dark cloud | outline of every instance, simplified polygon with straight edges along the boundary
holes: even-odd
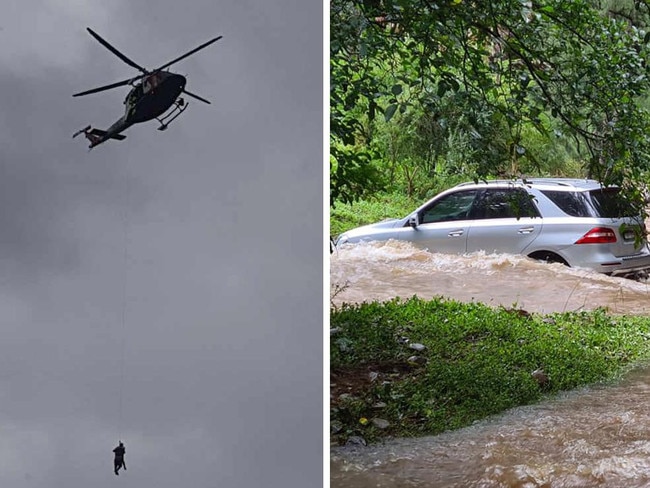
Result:
[[[20,280],[27,278],[36,279],[38,274],[54,270],[65,271],[78,265],[79,244],[69,217],[81,202],[91,205],[105,203],[107,195],[115,191],[119,182],[107,172],[92,174],[62,151],[71,134],[65,127],[65,110],[61,110],[59,103],[67,93],[60,87],[55,89],[36,77],[0,76],[0,92],[7,94],[0,116],[0,175],[0,252],[4,258],[0,263],[3,277]],[[60,80],[65,74],[55,70],[46,70],[45,79]]]
[[[41,1],[37,9],[12,1],[0,44],[2,109],[0,113],[0,328],[5,339],[0,344],[0,485],[16,487],[99,487],[112,485],[111,450],[119,436],[127,442],[127,472],[119,477],[133,486],[243,486],[292,487],[319,486],[322,478],[322,7],[318,2],[281,1],[116,3],[94,11],[81,2]],[[122,143],[111,141],[88,152],[85,142],[70,135],[89,123],[104,129],[121,115],[126,88],[74,99],[70,94],[130,76],[134,71],[85,33],[87,24],[144,66],[154,67],[221,33],[223,40],[173,67],[189,77],[188,89],[213,101],[211,106],[192,100],[186,113],[164,133],[152,122],[133,126]]]

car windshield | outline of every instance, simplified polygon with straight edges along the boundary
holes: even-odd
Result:
[[[579,217],[616,218],[634,216],[635,214],[634,210],[619,193],[619,188],[608,188],[581,192],[569,191],[541,191],[545,195],[563,211],[571,216]]]

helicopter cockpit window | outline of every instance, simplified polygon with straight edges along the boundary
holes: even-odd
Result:
[[[138,98],[142,96],[142,85],[140,84],[141,85],[136,85],[127,95],[124,101],[125,104],[129,106],[133,106],[137,102]]]

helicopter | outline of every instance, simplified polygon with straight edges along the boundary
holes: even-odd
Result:
[[[90,125],[74,133],[73,138],[83,133],[90,142],[90,149],[110,139],[123,140],[127,137],[121,133],[134,124],[156,119],[160,124],[158,130],[166,130],[169,124],[188,108],[189,103],[180,97],[181,93],[210,105],[208,100],[190,92],[185,89],[186,81],[184,76],[167,71],[162,71],[170,66],[219,40],[222,36],[216,37],[151,71],[144,68],[128,58],[91,29],[87,28],[88,32],[99,42],[128,65],[139,70],[143,74],[107,85],[74,94],[73,98],[128,85],[133,87],[127,95],[124,101],[126,113],[106,130],[92,128]]]

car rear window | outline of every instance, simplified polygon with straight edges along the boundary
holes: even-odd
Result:
[[[564,212],[570,216],[579,217],[593,217],[593,215],[590,211],[590,206],[588,200],[583,192],[557,191],[541,191],[546,196]]]
[[[619,190],[615,188],[601,189],[580,192],[566,191],[553,191],[547,190],[541,192],[546,196],[563,211],[570,216],[579,217],[616,218],[635,215],[634,211],[619,194]]]
[[[618,189],[603,189],[601,190],[593,190],[589,192],[590,199],[598,216],[603,217],[611,218],[628,217],[635,216],[636,212],[634,210],[619,193]]]

